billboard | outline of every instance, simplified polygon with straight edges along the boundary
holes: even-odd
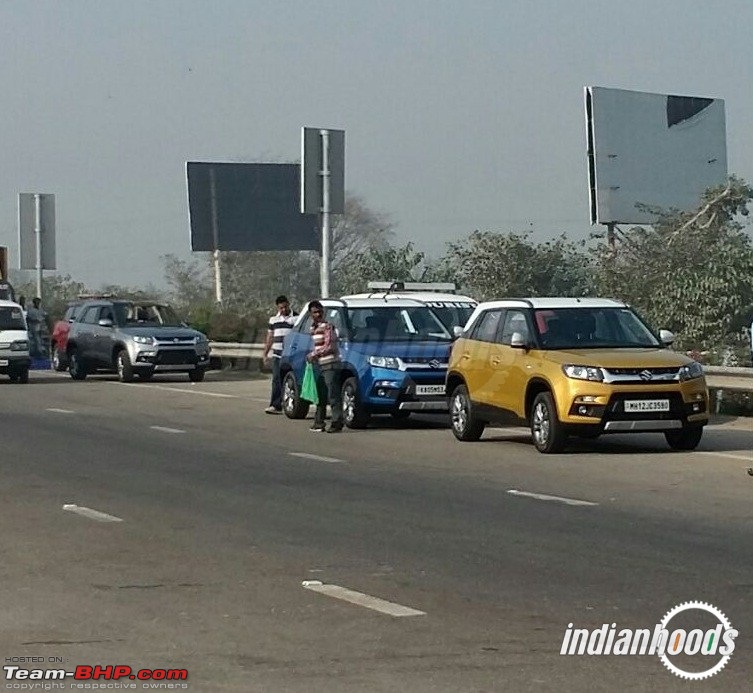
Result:
[[[36,224],[36,197],[39,197],[41,268],[45,270],[56,270],[55,217],[55,194],[19,193],[18,199],[19,217],[19,252],[20,258],[19,269],[26,270],[37,269]]]
[[[661,94],[597,87],[586,87],[584,91],[588,150],[588,168],[591,224],[650,224],[656,222],[657,215],[641,208],[645,206],[665,210],[690,211],[699,205],[701,196],[708,188],[727,184],[726,128],[724,99]]]
[[[300,168],[297,164],[220,163],[187,162],[186,167],[190,224],[191,250],[196,251],[263,251],[286,250],[318,250],[320,246],[316,215],[301,214],[299,208]]]

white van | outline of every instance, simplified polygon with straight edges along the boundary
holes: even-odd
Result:
[[[22,307],[13,301],[5,300],[0,300],[0,374],[4,374],[10,377],[11,382],[28,383],[30,360],[27,326]]]

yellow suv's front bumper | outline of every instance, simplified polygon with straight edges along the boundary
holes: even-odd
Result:
[[[555,396],[560,422],[570,425],[600,426],[605,432],[648,430],[660,431],[681,428],[687,425],[702,425],[708,422],[709,398],[705,378],[670,383],[620,384],[580,380],[568,378],[555,387]]]

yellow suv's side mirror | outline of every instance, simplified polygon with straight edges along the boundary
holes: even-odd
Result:
[[[453,332],[454,338],[458,338],[462,336],[463,332],[463,327],[457,325],[453,327]]]
[[[528,341],[522,333],[518,332],[514,332],[511,337],[511,341],[510,344],[512,348],[527,349],[528,347]]]
[[[661,342],[664,346],[669,346],[675,341],[675,337],[674,333],[670,331],[665,329],[661,329],[659,333],[659,337]]]

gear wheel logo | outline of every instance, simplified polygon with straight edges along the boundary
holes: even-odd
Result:
[[[660,655],[660,659],[666,668],[678,677],[689,680],[701,680],[709,678],[718,673],[726,666],[734,649],[734,639],[738,633],[731,625],[724,613],[713,605],[699,601],[690,601],[678,605],[667,612],[661,622],[661,628],[671,633],[667,646]],[[670,660],[668,652],[677,649],[671,654],[680,654],[685,647],[685,654],[695,654],[700,650],[701,642],[691,653],[688,649],[690,638],[694,631],[688,634],[682,629],[671,631],[669,625],[672,620],[679,614],[696,610],[703,611],[711,615],[719,621],[726,645],[719,649],[720,659],[711,667],[703,671],[691,672],[683,670]],[[712,640],[705,645],[711,650]],[[717,651],[718,642],[713,647],[713,652]]]

